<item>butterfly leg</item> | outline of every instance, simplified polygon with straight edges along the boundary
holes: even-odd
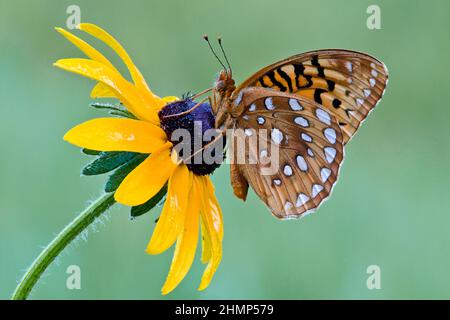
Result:
[[[222,140],[225,136],[226,132],[225,130],[216,130],[217,134],[214,138],[200,149],[199,149],[194,152],[188,157],[182,160],[185,162],[190,159],[194,158],[197,154],[204,152],[206,149],[210,148],[214,148],[214,145],[217,143],[222,142]]]
[[[190,98],[190,99],[194,100],[199,97],[213,90],[214,88],[212,87],[207,89],[206,89],[202,91],[201,92],[196,94]]]
[[[175,114],[171,114],[163,117],[165,118],[178,117],[183,115],[188,114],[195,110],[195,109],[199,107],[205,102],[211,98],[209,97],[207,97],[203,99],[191,108],[183,112],[182,112]]]

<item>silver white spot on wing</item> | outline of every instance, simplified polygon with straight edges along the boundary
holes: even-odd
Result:
[[[364,95],[365,97],[369,97],[371,93],[371,90],[369,89],[364,89]]]
[[[253,130],[252,129],[248,129],[248,128],[244,130],[244,133],[248,136],[252,136],[253,134]]]
[[[303,108],[300,104],[298,100],[291,98],[289,100],[289,104],[292,110],[294,111],[298,111],[303,110]]]
[[[272,97],[267,97],[265,100],[265,106],[267,110],[274,110],[275,108],[275,107],[273,103]]]
[[[321,174],[321,176],[322,182],[326,183],[325,182],[327,181],[331,174],[331,170],[329,168],[323,167],[320,172]]]
[[[298,154],[296,158],[297,164],[298,166],[301,171],[307,171],[308,167],[306,162],[303,156],[299,155]]]
[[[300,207],[301,206],[307,202],[308,202],[310,198],[306,195],[304,193],[300,193],[298,196],[296,203],[296,207]]]
[[[235,101],[235,105],[237,106],[238,105],[242,102],[243,95],[243,91],[240,91]]]
[[[285,165],[283,169],[283,173],[287,176],[292,176],[293,172],[292,167],[289,165]]]
[[[356,101],[357,106],[361,106],[364,102],[364,100],[360,98],[357,98]]]
[[[263,125],[265,122],[265,118],[261,116],[258,116],[257,119],[258,124]]]
[[[282,132],[278,129],[277,128],[273,128],[271,132],[271,138],[273,142],[277,145],[278,145],[282,142],[283,138],[284,137]]]
[[[299,125],[303,127],[307,127],[309,126],[309,122],[303,117],[299,116],[297,117],[295,117],[294,122]]]
[[[345,65],[348,71],[351,72],[353,71],[353,64],[349,61],[347,61]]]
[[[376,83],[376,80],[374,78],[370,78],[369,81],[371,87],[374,87]]]
[[[320,108],[317,108],[316,111],[316,115],[319,120],[324,123],[328,125],[332,124],[331,123],[331,118],[329,113],[324,110]]]
[[[323,189],[323,186],[318,184],[314,184],[312,187],[312,191],[311,194],[314,199]]]
[[[285,211],[290,211],[288,210],[292,209],[293,206],[291,202],[288,201],[286,202],[284,207]]]
[[[260,152],[260,159],[266,158],[268,157],[268,153],[266,149],[262,149]]]
[[[373,70],[372,68],[371,73],[373,77],[377,77],[378,76],[378,72],[374,69]]]
[[[336,131],[332,128],[326,128],[324,131],[324,135],[325,137],[330,143],[335,144],[336,142]]]
[[[281,180],[279,179],[274,179],[273,182],[276,186],[280,186],[281,184]]]
[[[330,165],[334,160],[336,155],[336,149],[332,147],[325,147],[324,149],[324,153],[327,161]]]
[[[314,157],[314,153],[313,153],[312,149],[309,148],[308,147],[307,152],[310,157]]]
[[[307,142],[312,142],[312,137],[309,135],[305,133],[302,133],[301,136],[302,139]]]

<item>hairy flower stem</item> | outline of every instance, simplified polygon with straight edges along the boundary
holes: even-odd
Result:
[[[100,197],[83,211],[57,235],[35,260],[24,275],[15,290],[12,296],[11,300],[25,300],[43,273],[56,257],[82,232],[98,217],[103,213],[108,210],[111,206],[115,204],[114,193],[106,193]]]

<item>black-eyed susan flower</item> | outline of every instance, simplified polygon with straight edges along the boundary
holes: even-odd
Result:
[[[172,132],[179,128],[191,131],[195,121],[201,122],[204,130],[214,127],[214,118],[209,104],[203,103],[192,112],[188,112],[196,103],[190,99],[178,100],[174,97],[160,98],[151,91],[142,75],[121,45],[109,34],[97,26],[83,23],[78,28],[105,43],[115,51],[128,68],[132,81],[125,79],[107,58],[89,44],[67,31],[57,28],[60,33],[87,55],[88,59],[64,59],[56,62],[55,66],[92,79],[97,82],[91,93],[92,98],[117,98],[120,102],[119,106],[96,104],[94,106],[111,109],[117,117],[97,118],[78,125],[66,133],[64,140],[84,149],[86,153],[98,155],[98,158],[84,169],[85,174],[105,173],[115,169],[106,186],[106,191],[114,191],[115,201],[136,208],[144,206],[151,207],[166,195],[163,208],[146,251],[151,254],[162,253],[176,243],[173,260],[162,293],[166,294],[173,290],[185,276],[193,262],[201,228],[202,248],[201,261],[207,264],[198,290],[204,290],[209,284],[221,260],[223,231],[222,215],[209,175],[218,165],[185,164],[174,148],[175,143],[171,139]],[[185,112],[182,116],[173,116]]]

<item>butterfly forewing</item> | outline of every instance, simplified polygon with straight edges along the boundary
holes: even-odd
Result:
[[[236,89],[236,96],[242,90],[248,87],[261,87],[268,88],[278,91],[290,93],[309,99],[323,106],[326,110],[334,115],[343,133],[344,144],[350,140],[358,128],[383,95],[388,79],[387,69],[383,63],[367,54],[344,50],[319,50],[297,55],[274,64],[263,69],[248,79]]]
[[[259,196],[271,209],[274,215],[282,219],[297,218],[317,208],[329,195],[338,177],[339,169],[343,159],[343,136],[335,116],[329,112],[322,106],[310,100],[297,95],[278,92],[270,89],[253,87],[242,90],[240,102],[244,109],[244,113],[237,119],[236,127],[243,129],[247,136],[245,151],[248,159],[259,159],[255,164],[237,164],[239,171],[245,178]],[[266,175],[262,169],[273,166],[275,161],[276,170]],[[274,147],[278,148],[278,154],[271,154]],[[252,135],[259,135],[259,140],[251,139]]]

